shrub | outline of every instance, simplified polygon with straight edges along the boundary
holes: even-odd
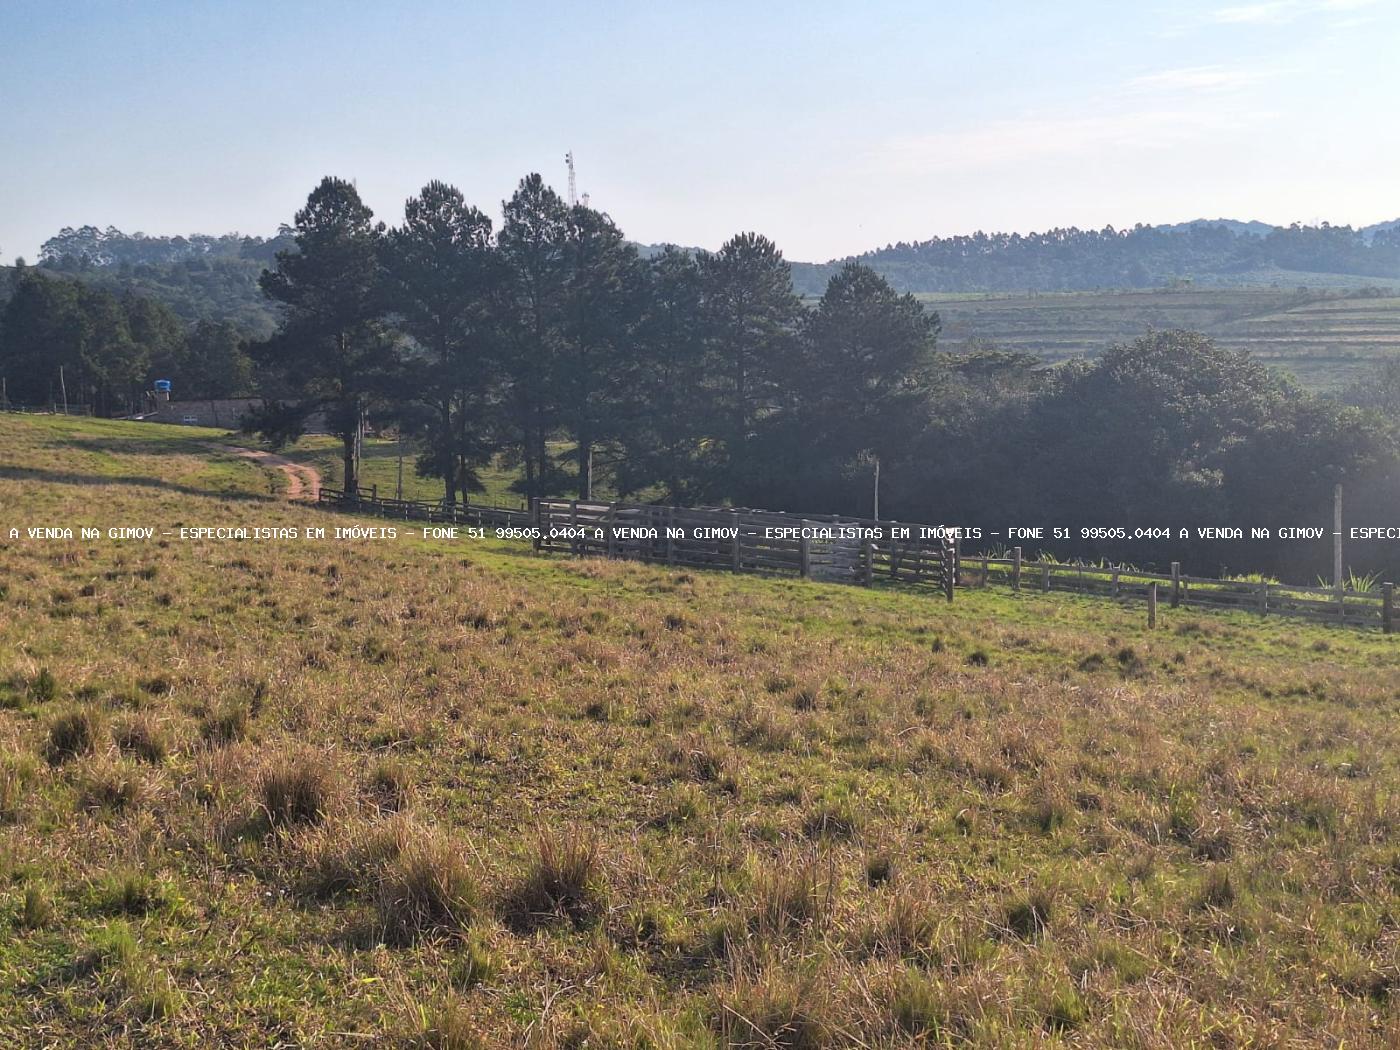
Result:
[[[420,829],[399,818],[367,825],[359,821],[342,821],[305,828],[289,844],[295,866],[300,870],[302,891],[319,898],[332,898],[366,886],[374,887],[379,870],[402,851],[404,844],[412,835],[422,833]]]
[[[18,818],[21,803],[30,783],[38,774],[37,760],[30,755],[11,754],[0,757],[0,820],[11,821]]]
[[[804,817],[803,832],[808,838],[850,838],[859,828],[860,818],[849,801],[842,799],[816,806]]]
[[[894,862],[892,856],[888,853],[883,852],[868,857],[866,861],[866,881],[871,887],[882,885],[890,881],[894,875]]]
[[[458,996],[450,993],[434,1002],[411,1009],[414,1030],[410,1040],[411,1045],[426,1050],[476,1050],[487,1045],[472,1022],[469,1012]]]
[[[948,1012],[941,989],[928,975],[912,970],[905,970],[897,980],[891,993],[890,1008],[895,1023],[902,1032],[912,1036],[925,1038],[935,1045],[948,1020]]]
[[[402,849],[387,865],[379,886],[378,901],[381,923],[387,938],[406,943],[429,932],[460,932],[468,927],[479,904],[480,896],[476,880],[455,843],[427,831],[403,843]]]
[[[890,895],[885,916],[874,932],[874,943],[870,946],[877,953],[888,957],[913,960],[927,957],[934,949],[933,943],[937,928],[933,911],[928,902],[905,891],[897,891]]]
[[[111,914],[143,915],[161,908],[165,902],[165,896],[158,882],[142,872],[128,869],[107,874],[97,883],[95,895],[100,911]]]
[[[101,736],[103,721],[100,711],[92,706],[73,710],[57,717],[50,723],[46,748],[47,757],[51,764],[60,764],[79,755],[94,752]]]
[[[450,968],[451,980],[454,986],[464,992],[493,979],[499,971],[499,967],[495,959],[484,944],[476,939],[471,939],[464,947],[461,953],[453,961]]]
[[[815,856],[789,856],[778,858],[774,865],[759,871],[754,883],[751,923],[761,934],[777,934],[820,922],[828,915],[831,905],[832,887]]]

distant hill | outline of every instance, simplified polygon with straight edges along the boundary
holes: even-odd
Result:
[[[1221,226],[1236,234],[1264,237],[1280,227],[1254,220],[1244,221],[1220,218],[1212,220],[1198,219],[1183,223],[1156,225],[1154,229],[1172,232],[1181,232],[1196,227]]]
[[[115,293],[129,291],[161,301],[189,324],[202,320],[231,321],[247,334],[260,338],[271,334],[278,321],[277,308],[264,297],[257,283],[261,271],[274,263],[275,253],[293,243],[285,232],[270,238],[234,234],[157,237],[86,226],[78,228],[67,227],[43,244],[38,262],[41,269],[79,279]]]
[[[902,242],[849,258],[876,269],[901,291],[932,293],[1007,292],[1032,293],[1168,287],[1180,284],[1233,287],[1336,287],[1391,286],[1400,281],[1400,222],[1383,223],[1360,230],[1332,225],[1272,227],[1257,222],[1201,221],[1165,226],[1137,226],[1128,230],[1063,228],[1028,234],[978,233],[909,243]],[[794,284],[802,294],[818,296],[846,258],[821,264],[793,263]]]
[[[1176,287],[1356,289],[1371,286],[1388,289],[1400,286],[1400,218],[1357,229],[1345,226],[1272,226],[1262,222],[1222,218],[1123,230],[1062,228],[1036,233],[979,233],[895,244],[850,257],[879,271],[899,290],[920,293],[1035,293]],[[291,240],[285,230],[274,237],[193,234],[187,237],[155,237],[89,226],[65,229],[44,244],[38,265],[116,291],[128,289],[163,301],[185,320],[232,320],[251,335],[264,336],[276,328],[277,314],[258,289],[258,275]],[[846,258],[820,263],[795,261],[791,263],[795,288],[805,296],[819,296]],[[644,258],[661,253],[666,244],[636,244]]]

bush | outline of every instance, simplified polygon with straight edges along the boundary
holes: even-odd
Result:
[[[397,812],[409,807],[413,793],[413,776],[408,766],[398,758],[384,758],[377,762],[370,773],[367,786],[370,796],[378,808],[385,811]]]
[[[1005,926],[1012,935],[1022,940],[1037,940],[1048,929],[1051,913],[1052,897],[1046,890],[1036,889],[1010,904],[1006,911]]]
[[[764,1047],[785,1050],[820,1050],[833,1044],[839,1028],[830,1016],[833,1012],[826,987],[817,978],[768,969],[754,978],[738,978],[718,998],[715,1021],[724,1045],[732,1047]]]

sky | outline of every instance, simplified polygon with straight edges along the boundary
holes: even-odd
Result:
[[[565,151],[575,154],[579,187],[635,241],[715,248],[739,230],[768,234],[791,260],[825,260],[886,245],[960,233],[1173,222],[1216,217],[1361,225],[1400,217],[1400,61],[1400,0],[1263,0],[1259,2],[892,2],[544,2],[202,2],[198,0],[0,0],[0,259],[35,258],[41,242],[64,226],[92,225],[157,234],[275,233],[324,174],[352,178],[380,219],[399,222],[404,200],[433,178],[449,181],[494,218],[522,176],[535,170],[566,192]]]

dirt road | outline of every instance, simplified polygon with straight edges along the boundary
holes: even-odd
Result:
[[[269,452],[233,446],[212,446],[221,451],[229,452],[251,460],[266,468],[282,470],[287,480],[286,499],[317,501],[321,487],[321,476],[315,468],[295,462]]]

